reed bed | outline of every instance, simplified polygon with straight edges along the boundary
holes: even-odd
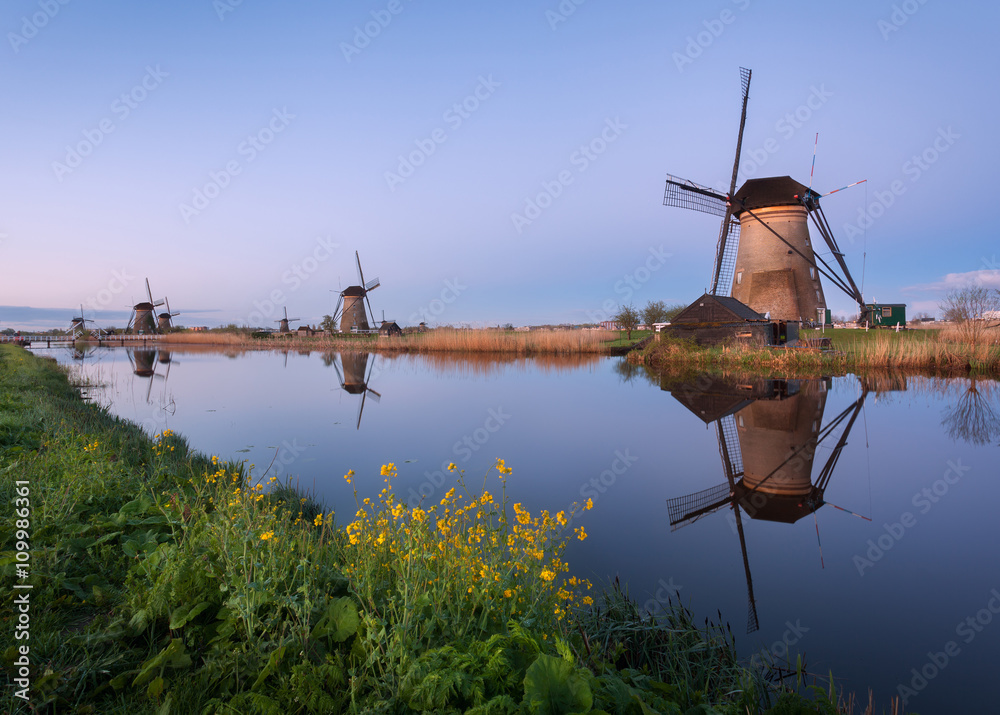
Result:
[[[421,333],[411,333],[395,337],[386,337],[370,335],[342,335],[320,334],[313,336],[284,335],[274,334],[265,338],[253,337],[250,333],[204,332],[183,332],[168,334],[157,343],[166,347],[174,345],[221,345],[254,349],[275,349],[290,348],[313,349],[345,349],[372,352],[405,352],[434,353],[455,352],[518,355],[597,355],[606,353],[609,345],[619,337],[618,332],[589,330],[544,330],[520,332],[491,329],[476,329],[464,330],[443,328]]]
[[[1000,345],[985,342],[973,343],[956,340],[957,333],[908,335],[879,331],[871,333],[837,337],[832,350],[822,350],[815,348],[775,347],[738,343],[716,347],[698,346],[688,341],[666,338],[653,342],[643,351],[630,356],[630,360],[657,367],[686,363],[702,366],[716,365],[720,367],[752,370],[809,372],[822,371],[835,373],[904,370],[925,371],[940,375],[961,375],[965,374],[1000,375]]]

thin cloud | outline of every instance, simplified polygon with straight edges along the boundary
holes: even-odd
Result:
[[[988,288],[1000,289],[1000,269],[980,269],[980,270],[958,273],[948,273],[939,281],[931,283],[913,285],[902,288],[902,292],[931,291],[940,291],[945,292],[970,286],[982,286]]]

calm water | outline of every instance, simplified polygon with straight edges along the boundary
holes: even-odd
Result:
[[[619,576],[638,600],[653,609],[669,595],[677,595],[700,616],[720,611],[732,626],[743,654],[803,652],[811,672],[833,672],[862,695],[870,684],[883,704],[902,685],[913,688],[908,709],[925,713],[954,712],[957,702],[985,713],[997,701],[991,681],[1000,653],[1000,562],[994,554],[999,532],[1000,391],[995,383],[910,377],[865,384],[853,376],[823,380],[702,380],[687,384],[646,374],[615,358],[490,361],[404,356],[191,350],[140,353],[119,348],[92,351],[81,357],[68,351],[47,351],[103,385],[91,396],[154,433],[168,427],[184,435],[196,450],[257,464],[253,472],[292,475],[340,513],[353,511],[353,499],[341,475],[353,467],[366,495],[378,493],[380,464],[396,462],[403,497],[440,499],[443,466],[455,461],[474,484],[498,456],[513,468],[509,496],[533,510],[558,510],[591,496],[596,508],[578,519],[590,536],[567,553],[572,568],[596,582]]]

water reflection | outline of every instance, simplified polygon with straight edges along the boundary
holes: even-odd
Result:
[[[985,446],[1000,440],[1000,414],[994,405],[998,391],[996,382],[970,379],[960,392],[954,404],[945,408],[942,423],[951,438],[979,446]]]
[[[169,374],[171,365],[175,362],[169,350],[143,347],[141,348],[126,348],[126,353],[132,367],[133,374],[148,381],[145,398],[146,404],[152,404],[151,399],[153,384],[157,379],[161,381],[161,386],[165,387]],[[157,363],[166,366],[161,373],[157,371]]]
[[[672,529],[677,529],[724,508],[730,508],[741,548],[748,593],[748,634],[758,629],[757,609],[743,525],[743,514],[755,519],[792,524],[809,515],[814,515],[825,503],[824,494],[842,451],[861,411],[869,389],[863,383],[861,396],[824,425],[823,421],[830,379],[799,380],[751,378],[739,379],[704,376],[694,382],[675,382],[665,379],[661,386],[706,424],[715,423],[725,482],[706,490],[668,500],[668,514]],[[814,463],[818,447],[836,434],[838,438],[813,479]],[[822,564],[822,550],[817,521],[817,537]]]
[[[323,357],[324,364],[333,366],[337,374],[341,389],[352,395],[360,395],[356,423],[356,429],[360,429],[361,420],[366,399],[369,395],[377,404],[380,400],[381,394],[368,386],[375,361],[375,355],[363,352],[352,352],[344,351],[339,353],[333,352],[325,353]],[[337,360],[338,354],[342,368],[338,367]]]

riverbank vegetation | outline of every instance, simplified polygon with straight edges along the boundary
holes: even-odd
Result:
[[[338,334],[320,333],[313,335],[284,334],[272,333],[265,336],[247,331],[223,332],[222,331],[173,333],[158,340],[158,345],[218,345],[262,349],[273,349],[291,346],[314,349],[339,349],[374,352],[455,353],[485,353],[501,355],[596,355],[612,351],[623,344],[617,331],[589,330],[537,330],[525,331],[494,329],[461,329],[439,328],[422,332],[413,332],[391,337],[360,334]]]
[[[573,513],[531,513],[507,498],[511,468],[500,459],[475,487],[454,469],[455,485],[434,504],[403,504],[394,491],[395,467],[386,463],[378,475],[343,475],[355,488],[355,503],[320,506],[264,472],[258,477],[243,465],[192,453],[181,436],[165,428],[151,439],[137,427],[80,398],[55,363],[11,346],[0,346],[0,502],[13,506],[17,486],[27,486],[25,535],[4,528],[0,542],[3,587],[30,585],[29,640],[14,639],[16,616],[8,600],[0,613],[0,644],[6,680],[0,701],[7,712],[114,713],[295,713],[379,712],[562,713],[671,713],[836,712],[837,694],[823,690],[810,702],[769,679],[777,671],[739,662],[731,632],[720,623],[697,624],[691,610],[669,603],[661,620],[640,611],[619,586],[604,592],[574,575],[562,556],[566,539],[587,539],[586,531],[571,524]],[[29,704],[16,696],[22,653],[28,658]]]
[[[690,341],[673,338],[663,334],[644,349],[630,354],[629,359],[658,369],[688,365],[694,367],[716,367],[749,371],[794,373],[799,372],[836,374],[884,370],[906,370],[927,371],[943,375],[1000,375],[1000,344],[985,341],[973,342],[964,340],[962,332],[923,330],[906,331],[839,329],[803,330],[800,337],[807,343],[802,347],[775,347],[751,345],[744,343],[716,346],[699,346]],[[822,340],[830,341],[828,346],[819,347]]]

